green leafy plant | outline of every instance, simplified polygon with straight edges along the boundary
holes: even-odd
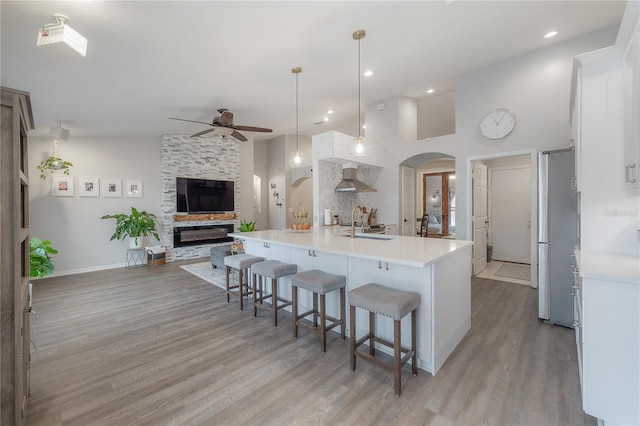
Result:
[[[50,246],[51,242],[46,240],[44,241],[36,237],[31,237],[29,244],[30,250],[30,276],[40,278],[53,273],[55,268],[51,260],[50,255],[54,255],[58,253],[58,251]]]
[[[255,231],[255,221],[249,222],[247,222],[243,220],[241,220],[241,223],[239,229],[240,232],[250,232]]]
[[[45,180],[47,176],[45,172],[47,170],[53,171],[54,170],[62,170],[65,175],[69,175],[70,171],[70,167],[74,165],[71,162],[62,160],[60,157],[51,156],[41,162],[36,168],[40,171],[40,178]]]
[[[131,214],[125,214],[105,215],[100,218],[103,219],[116,219],[116,228],[110,240],[119,239],[123,240],[126,236],[136,239],[136,243],[138,237],[153,235],[159,242],[159,236],[156,227],[157,220],[155,215],[144,211],[139,211],[133,207],[131,207]]]

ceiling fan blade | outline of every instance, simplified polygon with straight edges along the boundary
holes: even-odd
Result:
[[[228,111],[223,111],[219,119],[220,124],[227,127],[233,126],[233,113],[232,113]]]
[[[272,129],[258,127],[248,126],[243,126],[237,125],[239,126],[233,126],[234,129],[245,131],[258,132],[272,132]]]
[[[198,137],[211,132],[213,132],[217,129],[215,127],[211,127],[213,128],[207,129],[205,130],[194,134],[189,137],[193,138]]]
[[[181,121],[190,122],[201,124],[209,125],[211,126],[212,124],[210,123],[198,121],[191,120],[178,118],[169,117],[169,119]]]
[[[243,142],[248,140],[248,139],[238,132],[234,130],[231,134],[231,136],[238,140]]]

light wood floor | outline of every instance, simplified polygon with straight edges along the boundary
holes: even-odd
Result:
[[[565,425],[596,424],[595,419],[582,413],[573,330],[538,323],[536,290],[474,277],[472,284],[472,329],[435,377],[424,371],[414,378],[408,365],[404,367],[402,397],[394,397],[392,374],[359,359],[356,373],[349,372],[348,343],[331,332],[326,355],[320,352],[318,337],[302,330],[298,339],[293,341],[290,315],[283,313],[278,328],[272,327],[268,314],[260,311],[255,319],[250,310],[239,311],[237,301],[227,304],[222,290],[180,269],[178,262],[148,269],[119,269],[38,280],[34,286],[33,340],[31,386],[27,425],[225,424],[308,424],[353,425],[387,424],[410,425],[426,424]]]

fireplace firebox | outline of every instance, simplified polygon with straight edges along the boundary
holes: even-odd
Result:
[[[173,228],[174,240],[174,247],[181,247],[195,245],[200,245],[216,243],[230,242],[234,241],[234,237],[229,237],[228,234],[233,232],[234,228],[233,224],[224,224],[222,225],[186,226]]]

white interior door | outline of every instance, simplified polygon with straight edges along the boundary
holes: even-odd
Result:
[[[497,260],[530,264],[531,260],[531,173],[529,166],[520,168],[498,169],[492,169],[490,175],[490,227],[491,243],[493,247],[493,259]]]
[[[409,236],[416,236],[415,223],[416,225],[415,210],[415,188],[416,170],[406,166],[402,166],[402,217],[403,223],[401,224],[402,230],[402,235]]]
[[[473,224],[474,234],[473,263],[474,269],[473,274],[476,275],[486,268],[487,236],[487,226],[488,222],[487,211],[487,166],[475,160],[473,167]]]

